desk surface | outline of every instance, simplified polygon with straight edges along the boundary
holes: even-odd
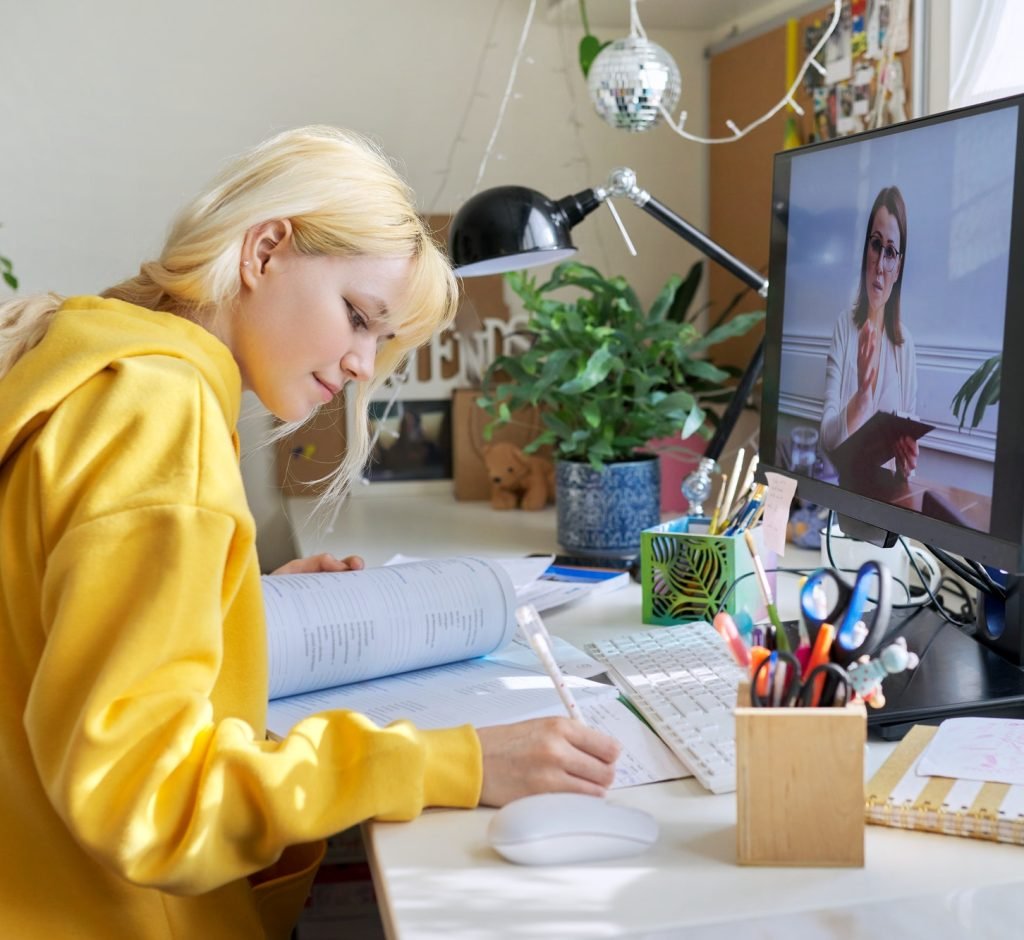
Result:
[[[661,823],[658,845],[637,858],[586,865],[531,868],[507,864],[486,845],[485,831],[493,810],[430,810],[411,823],[368,823],[365,830],[376,890],[389,936],[405,940],[484,938],[555,940],[615,937],[673,938],[854,938],[882,936],[1003,937],[1019,935],[1019,893],[1024,882],[1024,848],[868,825],[864,869],[738,867],[735,861],[735,794],[711,795],[692,779],[687,779],[611,792],[611,800],[650,811]],[[332,534],[296,526],[303,554],[324,550],[362,553],[370,564],[379,564],[395,553],[436,556],[472,551],[497,557],[556,550],[554,511],[497,513],[484,503],[457,503],[447,496],[382,495],[353,498],[342,513]],[[574,644],[642,629],[639,585],[545,615],[551,630]],[[866,765],[871,773],[893,746],[871,741]],[[795,610],[784,578],[779,586],[781,616],[795,616]],[[790,549],[784,563],[815,565],[817,556]]]

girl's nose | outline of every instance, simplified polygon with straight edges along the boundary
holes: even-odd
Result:
[[[356,341],[351,349],[346,352],[341,361],[342,371],[353,380],[365,382],[373,378],[375,370],[376,342],[373,337],[367,336]]]

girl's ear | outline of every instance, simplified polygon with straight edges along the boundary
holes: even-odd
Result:
[[[243,283],[251,289],[255,287],[259,277],[265,274],[267,265],[276,253],[286,250],[290,247],[292,238],[292,223],[286,218],[267,221],[251,227],[247,232],[243,240],[241,256],[241,275]]]

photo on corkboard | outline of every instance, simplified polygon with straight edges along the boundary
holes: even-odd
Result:
[[[387,412],[387,402],[372,402],[369,411],[370,432],[376,439],[366,477],[372,482],[452,479],[451,414],[451,399],[433,400],[399,401]]]

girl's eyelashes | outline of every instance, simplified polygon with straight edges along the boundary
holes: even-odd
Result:
[[[354,329],[367,329],[369,325],[368,319],[347,300],[343,298],[347,308],[350,322]]]

